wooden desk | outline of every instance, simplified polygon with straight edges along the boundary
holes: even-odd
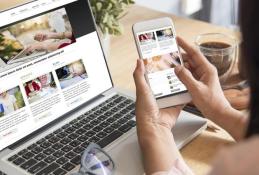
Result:
[[[109,59],[108,57],[108,62],[114,82],[115,86],[129,90],[135,91],[135,89],[132,74],[133,73],[138,56],[133,37],[131,30],[132,24],[133,24],[139,21],[155,18],[166,16],[172,17],[175,23],[176,30],[179,36],[181,36],[190,42],[193,42],[195,37],[196,36],[203,33],[214,32],[218,32],[236,36],[236,33],[228,29],[206,23],[199,21],[191,20],[178,17],[168,14],[159,12],[135,5],[129,9],[128,15],[121,20],[125,28],[125,33],[121,36],[112,38],[111,45],[111,51]],[[181,150],[181,152],[188,165],[191,167],[195,174],[206,174],[210,168],[211,161],[219,148],[223,145],[233,143],[233,139],[224,131],[221,129],[218,131],[212,131],[208,129],[195,139],[189,144]]]

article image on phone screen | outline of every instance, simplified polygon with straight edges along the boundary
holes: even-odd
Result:
[[[163,28],[151,31],[147,31],[143,33],[139,33],[138,37],[140,44],[140,49],[142,53],[144,63],[148,80],[152,90],[156,98],[160,98],[186,92],[187,89],[177,77],[174,72],[174,68],[178,65],[182,65],[181,58],[173,31],[172,27]]]

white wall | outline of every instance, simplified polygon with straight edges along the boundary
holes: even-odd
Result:
[[[140,5],[145,6],[159,11],[168,12],[166,13],[180,14],[180,8],[181,10],[180,4],[180,0],[136,0],[136,3]]]

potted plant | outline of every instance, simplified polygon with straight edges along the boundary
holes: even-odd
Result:
[[[134,0],[90,0],[92,11],[95,17],[95,20],[98,27],[99,33],[101,37],[104,50],[107,54],[109,50],[110,36],[117,36],[122,34],[123,32],[123,28],[119,21],[119,20],[127,14],[128,13],[124,11],[128,8],[129,5],[134,4]]]

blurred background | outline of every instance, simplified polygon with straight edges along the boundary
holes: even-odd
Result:
[[[136,0],[137,4],[157,10],[169,13],[176,15],[204,21],[230,28],[235,29],[233,30],[238,30],[238,11],[239,7],[238,6],[239,0],[159,0],[161,1],[155,0]]]
[[[136,4],[151,8],[156,10],[165,12],[173,14],[180,16],[196,19],[208,22],[237,30],[238,30],[238,4],[239,0],[135,0]],[[19,4],[28,2],[33,0],[0,0],[0,10],[6,9]]]

